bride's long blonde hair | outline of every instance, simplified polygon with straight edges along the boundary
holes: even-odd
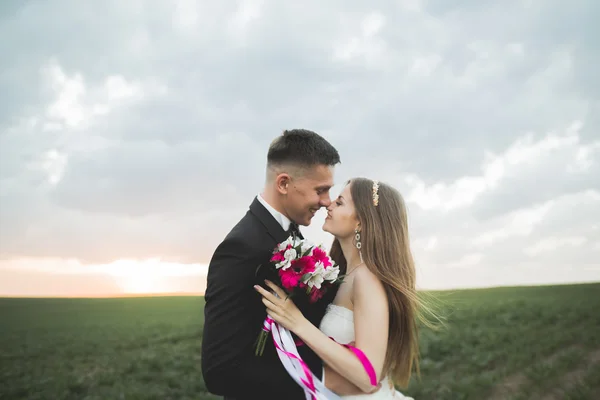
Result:
[[[372,180],[364,178],[356,178],[349,181],[351,196],[355,206],[356,216],[360,224],[361,251],[363,260],[370,271],[378,277],[384,286],[389,304],[389,331],[386,356],[381,376],[388,376],[393,383],[404,387],[408,385],[414,367],[419,375],[419,362],[418,325],[417,320],[420,316],[419,309],[421,304],[416,288],[416,275],[414,262],[410,246],[406,206],[401,194],[389,185],[380,182],[377,189]],[[335,238],[329,255],[340,265],[342,271],[346,271],[346,262],[339,241]],[[378,195],[378,205],[374,204],[374,194]]]

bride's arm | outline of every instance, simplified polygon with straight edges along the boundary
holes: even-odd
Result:
[[[290,300],[286,301],[277,298],[260,287],[259,291],[264,297],[263,301],[273,319],[293,332],[321,358],[323,362],[364,392],[369,393],[379,388],[372,385],[369,377],[361,362],[352,351],[333,341],[305,318]],[[362,268],[356,271],[353,284],[352,297],[354,308],[355,340],[355,346],[365,354],[375,369],[377,381],[379,384],[387,347],[388,329],[389,319],[387,298],[382,284],[371,272]],[[281,297],[285,297],[281,289],[274,285],[269,283],[270,287],[274,289]]]
[[[333,392],[341,396],[346,396],[364,394],[364,392],[357,387],[326,364],[324,366],[324,382],[326,387]]]
[[[352,298],[354,308],[355,346],[365,354],[373,366],[378,384],[381,379],[381,375],[387,347],[389,316],[387,298],[383,286],[375,276],[366,269],[362,269],[356,271],[353,283]],[[352,383],[365,392],[372,392],[378,388],[371,385],[370,379],[363,365],[352,351],[333,341],[316,327],[308,322],[299,325],[295,333],[329,366]]]

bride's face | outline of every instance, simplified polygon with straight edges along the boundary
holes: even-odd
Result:
[[[344,239],[353,236],[359,224],[356,214],[355,209],[350,190],[350,185],[346,185],[346,186],[335,201],[333,201],[327,209],[328,213],[323,226],[323,230],[330,233],[339,239]]]

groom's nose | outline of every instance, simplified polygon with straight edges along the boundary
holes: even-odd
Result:
[[[327,194],[322,195],[319,203],[321,207],[325,207],[326,208],[330,206],[331,202],[330,196],[328,192]]]

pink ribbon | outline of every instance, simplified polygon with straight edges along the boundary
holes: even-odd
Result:
[[[306,379],[300,378],[302,382],[308,389],[311,393],[311,399],[316,400],[316,388],[312,376],[312,372],[304,361],[299,357],[291,353],[286,351],[279,346],[273,335],[273,342],[277,350],[281,352],[290,358],[298,360],[301,366],[306,377]],[[267,316],[264,322],[263,326],[263,330],[267,332],[271,332],[273,324],[277,328],[279,333],[279,327],[271,317]]]
[[[271,325],[274,321],[273,319],[268,316],[267,316],[263,323],[263,331],[268,332],[272,331],[271,330]],[[299,339],[295,339],[294,343],[295,343],[296,346],[300,346],[304,345],[303,341]]]
[[[274,321],[271,317],[267,316],[263,323],[263,331],[268,332],[272,331],[271,330],[271,325]]]
[[[305,362],[299,357],[291,353],[286,351],[279,346],[273,335],[272,334],[274,344],[277,350],[281,352],[290,358],[296,359],[300,364],[307,379],[300,378],[301,381],[311,393],[311,399],[316,400],[316,390],[311,371]],[[331,340],[351,350],[356,356],[362,364],[370,380],[370,382],[373,386],[377,386],[377,380],[375,371],[373,366],[366,355],[359,348],[338,342],[332,337],[330,337]],[[270,333],[274,324],[280,333],[279,327],[271,317],[267,316],[263,324],[263,330]],[[303,345],[304,343],[299,339],[295,341],[295,345]]]
[[[355,347],[347,345],[342,345],[353,351],[358,358],[360,360],[370,379],[370,383],[374,386],[378,386],[376,375],[374,368],[369,360],[365,354],[359,349]]]
[[[299,357],[295,355],[280,348],[276,341],[274,340],[275,347],[282,352],[287,356],[295,359],[299,361],[305,375],[306,375],[306,379],[300,378],[302,382],[306,385],[312,396],[312,399],[316,400],[316,388],[314,384],[312,372],[309,368],[307,364]],[[277,324],[276,327],[279,331],[279,327]]]
[[[366,355],[361,350],[356,347],[346,344],[342,344],[338,342],[331,336],[330,339],[343,346],[351,350],[357,357],[362,364],[370,379],[370,383],[374,386],[378,385],[375,371],[373,366]]]
[[[361,350],[356,347],[345,344],[340,343],[336,341],[332,336],[330,339],[339,344],[351,350],[357,357],[362,364],[370,379],[370,382],[373,386],[377,386],[377,380],[375,371],[373,366],[366,355]],[[295,345],[301,345],[304,343],[300,340],[297,341],[300,342]]]

